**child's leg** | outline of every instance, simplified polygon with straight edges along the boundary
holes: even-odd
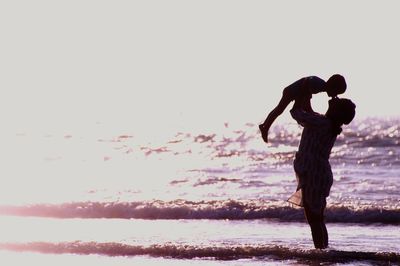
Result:
[[[286,108],[293,99],[291,95],[285,90],[284,91],[282,97],[280,101],[276,107],[269,113],[266,119],[263,124],[259,126],[260,130],[261,130],[262,136],[265,142],[268,142],[268,132],[272,124],[276,119],[279,115],[281,115]]]
[[[305,216],[311,228],[312,236],[315,248],[322,249],[324,249],[328,247],[328,234],[324,221],[324,212],[325,206],[323,206],[320,210],[316,211],[317,210],[313,210],[306,204],[308,203],[304,203]]]

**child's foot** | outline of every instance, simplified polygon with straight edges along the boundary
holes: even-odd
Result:
[[[260,123],[259,127],[262,137],[265,143],[268,143],[268,131],[266,131],[262,123],[261,125]]]

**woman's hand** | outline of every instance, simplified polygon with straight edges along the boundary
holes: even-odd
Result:
[[[293,109],[300,109],[308,112],[312,112],[311,104],[310,99],[311,99],[311,95],[305,95],[295,100],[295,102],[293,106]]]

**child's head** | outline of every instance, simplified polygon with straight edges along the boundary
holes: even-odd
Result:
[[[343,93],[346,91],[347,85],[344,77],[338,74],[335,74],[331,76],[326,83],[326,91],[328,95],[328,96],[333,97]]]
[[[343,125],[343,124],[347,125],[348,124],[354,119],[355,115],[355,110],[356,106],[351,100],[343,98],[334,98],[329,101],[329,107],[326,113],[327,118],[328,117],[332,120],[339,126]]]

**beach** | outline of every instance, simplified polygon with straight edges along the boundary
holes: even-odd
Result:
[[[12,146],[16,154],[24,154],[15,158],[24,168],[15,169],[9,177],[9,187],[2,187],[0,256],[11,265],[21,265],[23,261],[33,261],[45,265],[89,264],[108,265],[309,265],[318,262],[339,265],[397,265],[400,259],[399,163],[399,124],[397,119],[368,119],[356,121],[345,129],[343,135],[339,136],[330,159],[334,175],[334,182],[328,202],[326,217],[331,246],[325,251],[314,250],[309,228],[301,209],[290,205],[286,200],[295,190],[297,185],[292,166],[301,131],[300,127],[292,122],[275,127],[268,146],[261,141],[256,125],[248,123],[239,127],[224,124],[210,132],[174,132],[161,139],[146,138],[129,130],[117,133],[95,129],[96,135],[67,132],[44,134],[36,132],[14,132],[3,145]],[[34,149],[26,151],[27,143],[44,147],[39,155]],[[21,185],[27,175],[32,176],[25,187]]]
[[[147,265],[201,265],[249,266],[274,265],[335,265],[345,266],[400,265],[400,124],[398,80],[400,38],[396,34],[400,20],[397,1],[342,1],[328,2],[306,1],[156,1],[0,1],[1,34],[0,65],[0,265]],[[291,102],[270,128],[267,144],[263,140],[258,127],[282,99],[288,103],[299,92],[313,92],[310,104],[315,112],[326,114],[331,97],[348,98],[356,104],[355,119],[338,136],[329,158],[334,180],[327,201],[325,217],[329,238],[329,249],[316,251],[303,209],[292,205],[287,201],[298,187],[293,165],[303,129],[291,118],[290,109],[298,105]],[[342,75],[345,79],[331,87],[329,78]],[[324,160],[324,170],[330,169]]]

